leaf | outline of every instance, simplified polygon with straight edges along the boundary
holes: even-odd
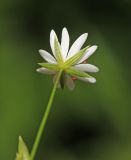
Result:
[[[55,71],[59,70],[59,68],[57,64],[44,63],[38,63],[39,65],[50,70],[55,70]]]
[[[14,160],[31,160],[30,157],[28,149],[22,138],[23,137],[19,137],[18,151],[18,153],[16,155],[16,159]]]
[[[57,61],[59,62],[57,63],[63,63],[62,53],[60,52],[62,52],[61,49],[60,45],[56,37],[55,39],[54,48]]]
[[[85,48],[81,50],[72,57],[67,60],[64,65],[64,66],[68,66],[67,67],[75,64],[83,57],[89,47],[88,45],[86,48],[85,46]]]
[[[82,71],[77,70],[73,68],[70,68],[66,70],[67,73],[74,76],[81,77],[85,77],[90,78],[92,77],[88,74]]]

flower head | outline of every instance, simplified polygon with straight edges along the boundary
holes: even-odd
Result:
[[[96,45],[92,46],[88,46],[82,49],[81,48],[85,42],[87,38],[88,34],[86,33],[82,34],[73,44],[69,50],[69,40],[70,42],[69,34],[66,28],[63,28],[62,33],[61,39],[61,43],[59,43],[57,36],[54,30],[51,30],[50,37],[50,44],[53,55],[42,49],[39,50],[40,55],[41,55],[46,62],[44,63],[40,63],[38,64],[42,67],[40,68],[38,68],[37,71],[44,74],[49,74],[54,75],[54,79],[53,77],[54,81],[59,71],[62,70],[62,74],[60,80],[59,87],[60,85],[63,87],[65,83],[67,87],[71,90],[73,90],[75,85],[74,84],[74,79],[78,79],[83,81],[86,82],[95,83],[96,81],[96,79],[88,74],[88,72],[98,72],[99,70],[97,67],[91,64],[85,63],[88,58],[94,53],[97,48],[97,46]]]

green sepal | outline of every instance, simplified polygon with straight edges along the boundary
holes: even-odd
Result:
[[[16,159],[14,160],[31,160],[30,157],[30,155],[27,147],[22,138],[23,137],[19,137],[18,149],[18,153],[16,155]]]
[[[90,78],[93,77],[88,74],[82,71],[77,70],[71,67],[72,68],[67,69],[66,72],[71,75],[73,76],[82,77]]]
[[[44,63],[38,63],[39,65],[50,70],[55,70],[55,71],[59,70],[59,68],[57,64]]]
[[[63,71],[60,78],[60,84],[62,89],[64,89],[65,81],[65,73]]]
[[[54,42],[55,40],[54,45],[54,49],[57,61],[59,62],[57,63],[63,63],[62,53],[60,52],[62,52],[61,49],[60,45],[57,38],[55,38]]]
[[[85,46],[85,48],[81,50],[72,57],[67,60],[64,65],[65,67],[65,68],[69,66],[71,66],[77,63],[84,55],[89,47],[88,45],[86,48]]]

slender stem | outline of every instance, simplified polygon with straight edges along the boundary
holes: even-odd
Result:
[[[51,109],[52,104],[56,90],[60,77],[62,73],[62,70],[60,70],[58,74],[52,90],[49,100],[47,106],[46,110],[43,117],[39,128],[37,133],[36,138],[34,142],[33,147],[31,153],[31,160],[34,160],[34,158],[36,154],[38,147],[38,146],[40,142],[40,140],[44,131],[46,122]]]

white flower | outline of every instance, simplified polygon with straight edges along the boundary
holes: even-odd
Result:
[[[96,79],[88,74],[86,73],[89,72],[98,72],[99,70],[97,67],[91,64],[85,63],[86,60],[96,51],[97,47],[96,45],[89,47],[91,46],[88,46],[83,49],[81,49],[87,38],[88,34],[86,33],[82,34],[73,44],[69,50],[69,42],[70,40],[68,32],[66,28],[63,28],[62,32],[61,41],[61,45],[59,42],[56,34],[54,30],[51,31],[50,36],[50,44],[53,55],[53,57],[51,54],[44,50],[40,49],[39,52],[40,54],[46,62],[47,63],[39,63],[40,66],[41,64],[41,68],[38,68],[37,71],[44,74],[49,74],[54,75],[54,81],[58,72],[61,70],[63,71],[61,78],[64,82],[62,83],[67,85],[66,86],[71,90],[73,90],[75,85],[72,77],[76,77],[75,78],[86,82],[95,83],[96,81]],[[60,82],[59,86],[62,85],[60,80]]]

